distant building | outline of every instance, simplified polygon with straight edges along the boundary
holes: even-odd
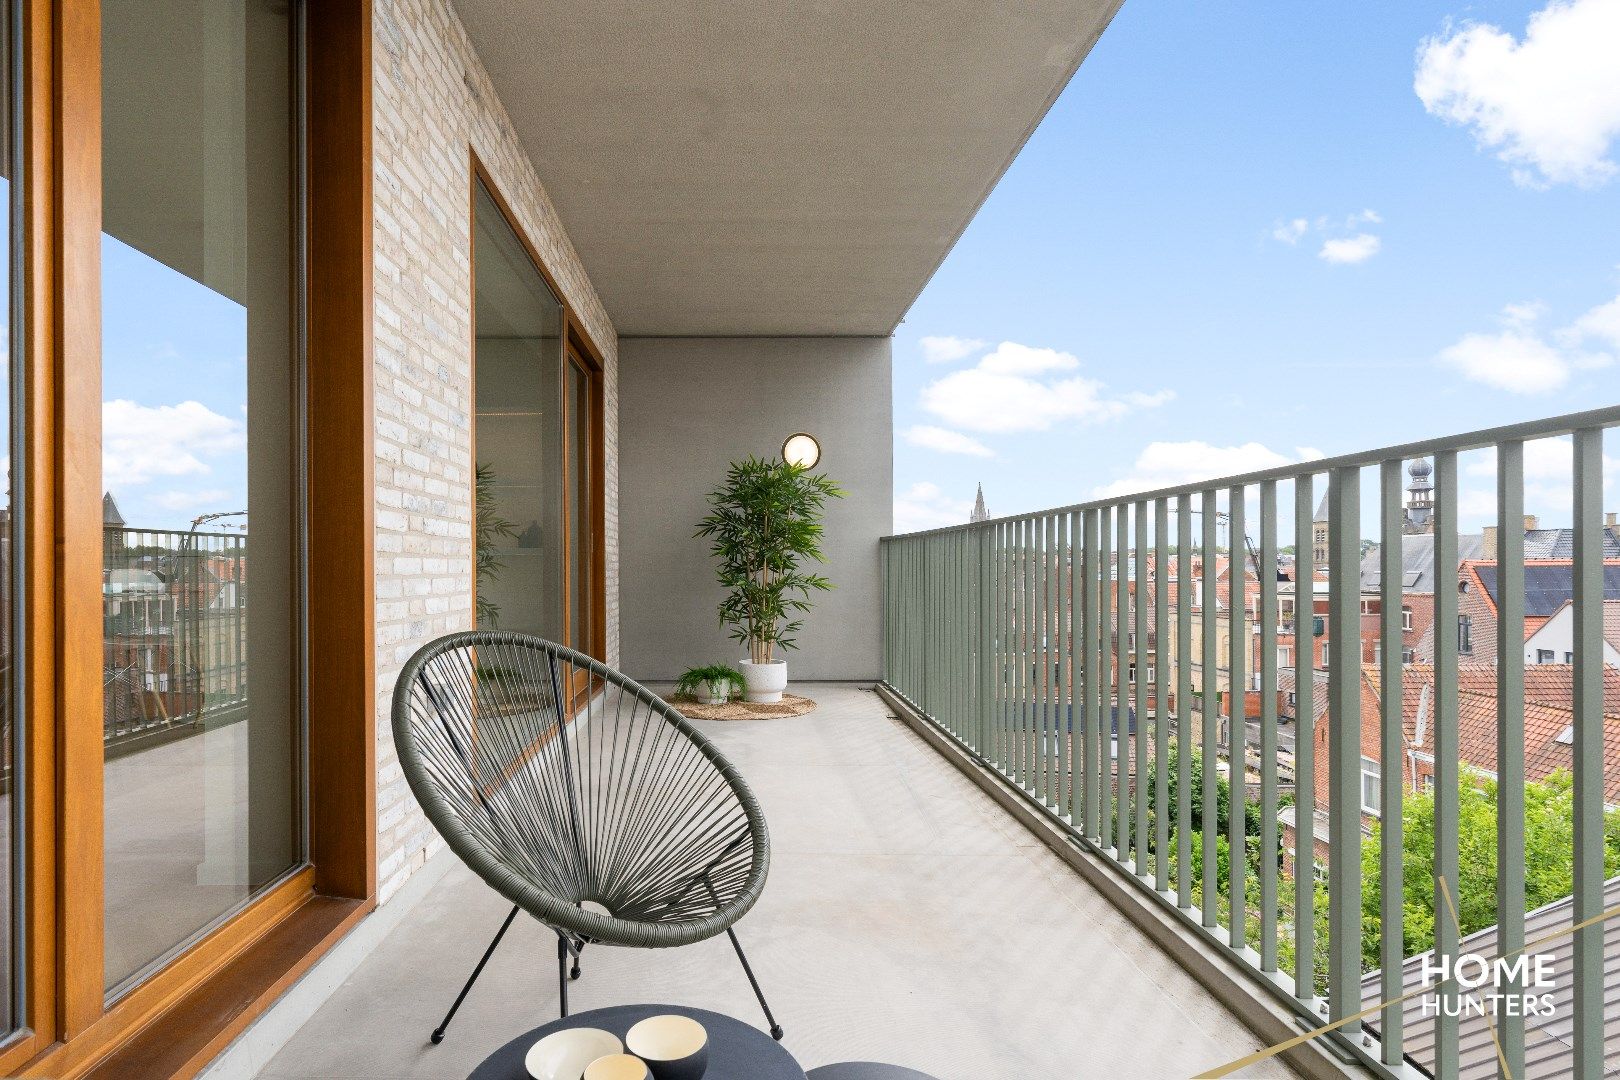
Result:
[[[970,515],[969,522],[974,523],[989,520],[990,516],[986,507],[982,485],[980,482],[977,489],[977,493],[974,507]]]
[[[1433,533],[1433,512],[1431,475],[1433,467],[1431,462],[1422,458],[1412,461],[1408,468],[1410,482],[1407,490],[1409,496],[1404,510],[1403,533],[1410,534]]]

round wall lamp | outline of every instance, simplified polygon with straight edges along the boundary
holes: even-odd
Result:
[[[808,469],[816,466],[821,456],[821,448],[817,440],[806,432],[797,432],[787,437],[783,444],[781,454],[783,460],[789,464]]]

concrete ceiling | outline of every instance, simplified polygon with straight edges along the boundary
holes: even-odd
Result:
[[[892,331],[1107,24],[1121,0],[934,0],[824,0],[817,2],[742,0],[456,0],[468,31],[620,335],[887,335]]]

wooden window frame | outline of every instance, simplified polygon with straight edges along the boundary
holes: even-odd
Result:
[[[469,146],[468,206],[469,210],[469,251],[477,228],[477,193],[481,185],[525,251],[526,256],[562,308],[563,365],[558,374],[564,381],[559,398],[562,408],[564,558],[563,569],[563,619],[566,632],[573,588],[571,536],[566,526],[573,497],[565,468],[570,435],[567,425],[567,366],[576,362],[589,376],[589,423],[593,433],[590,445],[591,501],[590,539],[593,546],[589,605],[590,642],[584,652],[606,663],[605,420],[604,355],[529,236],[499,185],[474,148]],[[470,311],[469,345],[474,386],[476,382],[476,266],[471,269],[469,293]],[[476,523],[476,407],[472,407],[473,427],[470,438],[469,500]],[[471,585],[476,598],[476,574]]]
[[[27,447],[21,467],[31,499],[23,523],[27,570],[19,584],[28,632],[25,745],[18,764],[28,775],[24,861],[29,901],[21,1030],[0,1047],[0,1073],[59,1078],[193,1076],[373,906],[376,894],[372,375],[371,0],[318,0],[305,7],[308,515],[309,700],[307,757],[309,859],[109,1007],[104,990],[102,847],[100,338],[101,113],[99,4],[90,2],[29,3],[23,31],[23,281]]]

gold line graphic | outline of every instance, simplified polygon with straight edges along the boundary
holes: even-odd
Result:
[[[1434,990],[1432,985],[1420,987],[1390,1000],[1383,1002],[1197,1075],[1193,1080],[1213,1080],[1234,1075],[1240,1070],[1267,1060],[1313,1039],[1364,1019],[1392,1005],[1399,1004]],[[1500,955],[1497,959],[1504,959],[1534,950],[1543,945],[1571,935],[1620,915],[1620,905],[1615,905],[1590,918],[1541,936],[1525,943],[1521,948]],[[1445,985],[1456,977],[1454,971],[1452,977],[1433,985]]]

